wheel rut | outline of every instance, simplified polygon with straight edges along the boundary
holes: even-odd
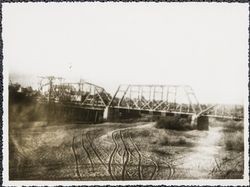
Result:
[[[158,172],[159,168],[158,164],[152,159],[147,155],[143,154],[137,144],[131,136],[131,132],[130,129],[125,128],[121,129],[118,129],[111,132],[112,147],[104,149],[106,146],[101,146],[100,142],[96,142],[100,136],[96,130],[89,130],[80,134],[81,141],[76,143],[76,138],[79,136],[74,136],[72,140],[72,151],[74,156],[75,164],[75,172],[79,179],[82,178],[80,169],[87,170],[83,167],[79,167],[80,163],[80,151],[75,148],[78,148],[77,143],[80,143],[81,149],[85,156],[83,154],[82,157],[81,162],[87,162],[90,167],[92,172],[91,176],[97,177],[104,174],[103,172],[106,172],[105,176],[110,178],[112,180],[151,180],[155,178]],[[81,173],[84,173],[88,175],[87,171]]]

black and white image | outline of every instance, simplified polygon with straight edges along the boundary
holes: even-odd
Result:
[[[34,184],[38,181],[53,181],[63,185],[65,181],[76,182],[105,182],[115,181],[120,182],[135,181],[139,184],[157,184],[157,181],[165,181],[164,184],[190,184],[182,181],[197,181],[204,180],[208,183],[215,180],[217,185],[228,181],[248,185],[248,95],[248,3],[158,3],[132,2],[128,3],[96,2],[73,3],[63,2],[61,3],[2,3],[2,23],[4,82],[5,87],[4,100],[6,106],[4,116],[5,150],[6,184],[27,184]]]

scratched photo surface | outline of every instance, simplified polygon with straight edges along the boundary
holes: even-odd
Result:
[[[8,126],[9,180],[84,181],[172,180],[195,179],[244,179],[245,169],[244,155],[247,151],[244,145],[244,134],[248,125],[244,121],[244,108],[247,83],[248,55],[248,4],[165,3],[13,3],[3,5],[3,23],[4,63],[8,73]]]

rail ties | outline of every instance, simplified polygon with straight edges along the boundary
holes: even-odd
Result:
[[[76,168],[75,166],[76,172],[76,173],[79,179],[81,179],[81,176],[79,170],[79,166],[78,159],[75,147],[75,141],[76,137],[74,136],[72,140],[72,146],[71,146],[73,154],[75,159],[75,162],[76,166],[75,164]]]

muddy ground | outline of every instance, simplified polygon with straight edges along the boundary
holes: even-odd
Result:
[[[58,124],[48,125],[44,122],[35,122],[31,123],[14,123],[10,124],[9,145],[9,172],[10,180],[147,180],[170,179],[202,179],[235,178],[243,178],[243,166],[244,164],[243,151],[227,150],[223,142],[223,122],[218,125],[211,125],[209,131],[200,131],[196,130],[186,131],[178,131],[162,129],[157,129],[154,122],[122,123],[82,124]]]

